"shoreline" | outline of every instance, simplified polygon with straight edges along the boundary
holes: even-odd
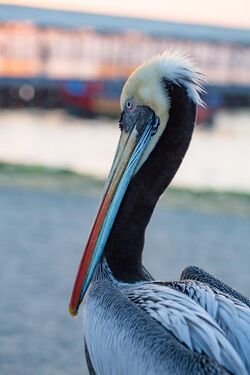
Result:
[[[82,179],[84,181],[89,181],[89,183],[98,186],[103,186],[105,182],[106,178],[84,173],[85,172],[75,171],[71,169],[56,167],[46,166],[42,165],[22,164],[11,163],[5,162],[0,161],[0,175],[2,178],[3,174],[13,177],[15,173],[16,175],[24,174],[34,178],[35,176],[44,177],[51,177],[55,178],[59,176],[69,177]],[[231,190],[227,190],[208,188],[204,187],[180,186],[176,185],[171,182],[167,189],[177,192],[187,192],[193,194],[205,195],[209,194],[216,195],[216,194],[220,195],[245,196],[250,198],[250,191]],[[1,179],[0,181],[0,187],[1,185]]]
[[[99,200],[104,184],[104,179],[97,178],[92,176],[76,173],[69,170],[45,167],[25,166],[0,163],[0,189],[5,190],[17,189],[20,191],[33,191],[56,194],[68,194],[85,197],[92,198]],[[213,214],[222,213],[228,215],[250,217],[250,193],[244,192],[226,191],[206,189],[194,189],[170,185],[166,190],[160,199],[159,203],[161,206],[171,210],[187,210],[198,211]]]

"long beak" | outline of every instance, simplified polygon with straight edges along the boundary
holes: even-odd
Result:
[[[143,132],[139,135],[136,124],[136,122],[131,132],[127,132],[123,130],[120,138],[115,156],[110,173],[105,186],[102,199],[85,248],[79,267],[72,293],[69,307],[69,311],[72,316],[76,316],[80,305],[91,281],[95,268],[99,261],[102,255],[111,230],[118,211],[129,183],[142,156],[152,136],[156,132],[158,125],[158,120],[152,112],[146,124]]]

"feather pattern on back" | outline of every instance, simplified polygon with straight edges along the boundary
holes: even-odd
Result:
[[[243,367],[238,361],[232,350],[232,360],[236,359],[234,366],[235,371],[229,371],[212,357],[191,350],[177,339],[173,334],[142,308],[128,297],[128,293],[133,293],[131,289],[137,290],[137,285],[128,287],[114,285],[111,280],[101,279],[92,283],[88,292],[88,296],[84,305],[84,331],[88,354],[93,374],[102,375],[168,375],[227,375],[231,372],[235,375],[247,374]]]
[[[241,357],[250,374],[250,309],[244,303],[229,295],[220,291],[217,289],[197,281],[185,280],[186,281],[181,281],[161,283],[158,285],[166,285],[188,296],[198,304],[216,321],[223,331],[229,341]]]
[[[145,282],[139,286],[126,289],[124,291],[128,298],[134,302],[168,330],[181,342],[185,344],[190,349],[199,353],[204,353],[213,358],[220,364],[234,374],[248,374],[239,356],[227,339],[223,331],[212,317],[200,306],[189,297],[167,286],[154,283]]]

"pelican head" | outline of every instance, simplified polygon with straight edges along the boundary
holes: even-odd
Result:
[[[202,89],[200,84],[201,80],[200,74],[196,72],[190,60],[176,54],[168,55],[164,53],[153,58],[136,69],[129,77],[122,90],[120,102],[121,109],[120,124],[121,134],[112,167],[105,186],[101,203],[84,251],[75,282],[69,307],[70,314],[75,316],[91,281],[94,271],[104,252],[108,238],[127,189],[132,180],[151,157],[160,141],[167,131],[169,126],[173,127],[174,117],[179,117],[183,111],[184,121],[191,121],[188,143],[189,144],[194,123],[197,104],[202,104],[200,96]],[[178,98],[178,103],[175,103],[177,99],[173,95],[174,88],[182,90]],[[169,132],[166,138],[175,137],[174,133]],[[162,146],[161,153],[170,152]],[[188,119],[188,112],[192,113],[191,120]],[[191,112],[187,110],[189,104],[192,108]],[[178,139],[171,140],[176,143]]]

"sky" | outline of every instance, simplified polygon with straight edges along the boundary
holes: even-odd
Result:
[[[250,28],[250,0],[191,0],[87,0],[0,0],[0,4],[10,4],[34,6],[48,8],[74,10],[87,12],[126,16],[164,20],[181,22],[194,23],[243,28]]]

